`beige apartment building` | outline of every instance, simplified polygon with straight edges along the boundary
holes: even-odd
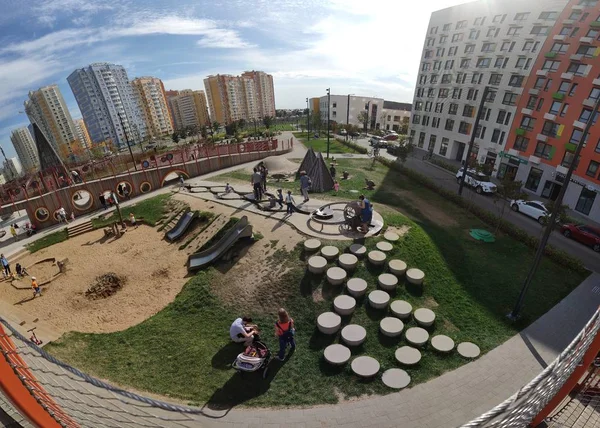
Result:
[[[40,163],[36,145],[34,140],[30,132],[27,127],[22,127],[12,131],[10,138],[18,157],[21,162],[23,168],[27,173],[31,173],[35,172],[39,169]]]
[[[74,119],[74,123],[76,128],[78,138],[83,148],[87,150],[92,150],[92,142],[86,125],[83,119]]]
[[[211,122],[208,111],[206,96],[204,91],[187,89],[179,91],[167,91],[168,104],[173,120],[175,129],[182,129],[189,126],[209,126]]]
[[[153,138],[162,136],[173,133],[173,121],[169,109],[163,83],[160,79],[153,77],[141,77],[132,80],[132,85],[138,98],[139,106],[142,111],[146,127],[147,135]],[[129,140],[135,140],[138,136],[132,135]]]

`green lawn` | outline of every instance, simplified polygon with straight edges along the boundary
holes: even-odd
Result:
[[[274,361],[270,376],[264,381],[257,376],[238,376],[229,367],[240,348],[228,341],[228,328],[233,319],[241,314],[242,308],[221,303],[210,288],[220,283],[221,271],[212,268],[199,273],[188,282],[172,304],[148,320],[125,331],[107,334],[70,333],[46,347],[51,353],[94,375],[142,390],[182,399],[195,404],[207,403],[217,407],[245,404],[253,406],[280,406],[336,403],[339,393],[349,396],[390,393],[379,381],[361,382],[351,375],[349,367],[334,369],[322,361],[323,348],[335,340],[323,336],[314,328],[317,315],[331,309],[331,302],[342,290],[305,271],[305,256],[299,247],[290,252],[278,251],[264,260],[265,266],[285,266],[287,274],[272,281],[261,295],[262,307],[273,307],[269,313],[255,311],[251,314],[266,332],[265,340],[275,351],[277,346],[271,332],[275,312],[280,305],[286,307],[297,322],[298,351],[284,364]],[[426,271],[426,285],[422,294],[402,281],[394,297],[408,300],[416,307],[431,307],[437,314],[434,334],[447,334],[458,342],[468,340],[476,343],[486,352],[499,345],[548,310],[583,280],[583,276],[569,271],[544,259],[529,291],[522,320],[516,325],[507,322],[506,315],[515,301],[533,255],[531,249],[501,234],[493,245],[474,242],[467,234],[469,227],[486,228],[479,220],[411,180],[379,164],[369,171],[370,160],[340,160],[340,167],[351,171],[352,180],[342,183],[343,191],[361,188],[365,175],[377,183],[377,190],[367,193],[383,216],[388,226],[408,226],[411,230],[396,244],[392,255]],[[368,309],[363,298],[351,319],[343,322],[359,323],[367,329],[368,339],[362,347],[353,351],[354,355],[371,355],[379,360],[384,370],[395,366],[394,350],[405,342],[381,337],[377,328],[383,313]],[[420,366],[408,369],[414,385],[466,363],[454,353],[445,357],[425,348]],[[366,279],[372,291],[382,270],[361,264],[353,276]],[[367,249],[373,249],[380,238],[366,240]],[[345,249],[350,243],[337,241],[330,244]],[[357,198],[355,193],[340,193],[342,199]],[[444,215],[453,220],[444,224]],[[408,213],[409,219],[397,211]]]
[[[147,224],[154,226],[159,219],[165,214],[165,204],[169,199],[171,195],[169,194],[163,194],[147,199],[133,205],[121,209],[121,212],[124,222],[129,218],[129,213],[133,213],[137,220],[142,220]],[[116,210],[110,217],[106,218],[102,215],[92,219],[92,225],[96,228],[104,227],[119,220]]]
[[[324,154],[327,152],[327,137],[321,137],[317,139],[314,139],[312,133],[311,134],[310,140],[308,140],[306,132],[294,132],[293,134],[305,147],[309,148],[313,148],[316,152],[320,152]],[[345,153],[357,153],[355,150],[342,144],[338,141],[332,136],[330,138],[330,148],[329,152],[334,154]]]
[[[42,249],[64,241],[68,239],[68,232],[66,228],[65,229],[52,233],[44,237],[37,240],[26,245],[26,247],[32,254]]]

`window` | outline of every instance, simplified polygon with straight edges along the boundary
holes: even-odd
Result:
[[[438,97],[441,98],[447,98],[448,96],[449,90],[446,88],[440,88]]]
[[[435,95],[435,89],[431,88],[429,88],[427,93],[427,97],[429,98],[433,98]]]
[[[550,113],[555,115],[559,113],[562,103],[559,101],[553,101],[553,102],[550,107],[549,112]]]
[[[478,95],[478,90],[476,89],[470,88],[468,91],[467,96],[467,100],[476,100]]]
[[[475,137],[483,139],[485,137],[486,127],[484,127],[480,125],[478,125],[478,126],[475,130]]]
[[[583,136],[583,131],[577,128],[574,128],[571,135],[569,142],[573,144],[578,144],[580,143]]]
[[[590,161],[590,162],[586,171],[586,175],[593,177],[596,177],[597,174],[600,166],[600,163],[599,163],[595,161]]]
[[[464,84],[466,79],[466,73],[457,73],[456,78],[456,83],[460,84]]]
[[[425,75],[420,75],[419,78],[419,84],[426,84],[427,82],[427,76]]]
[[[580,156],[578,156],[576,160],[575,157],[574,153],[567,151],[565,153],[561,162],[561,166],[568,168],[572,165],[573,161],[575,164],[575,168],[577,168],[580,161]]]
[[[580,10],[573,10],[569,17],[567,18],[570,20],[578,20],[581,15],[582,15],[582,11]]]
[[[467,25],[467,20],[462,20],[456,23],[456,29],[461,29],[466,27]]]
[[[491,109],[490,108],[482,107],[481,116],[480,115],[481,120],[483,120],[488,121],[491,113]]]
[[[571,33],[572,29],[573,28],[569,27],[565,26],[564,28],[563,26],[559,34],[560,35],[568,36]]]
[[[515,43],[516,42],[507,41],[505,42],[503,42],[500,49],[502,51],[506,51],[511,52],[514,47]]]
[[[600,34],[600,30],[592,29],[590,29],[586,35],[586,37],[593,38],[593,39],[597,38]]]
[[[452,131],[454,126],[454,120],[450,119],[447,119],[446,122],[445,126],[445,130]]]
[[[513,106],[516,105],[517,97],[518,99],[518,94],[507,92],[504,95],[503,99],[502,104],[507,105]]]
[[[491,60],[490,58],[479,58],[477,61],[476,67],[481,68],[487,68],[490,66]]]
[[[542,68],[542,70],[546,70],[554,72],[554,71],[558,70],[558,69],[560,65],[560,61],[548,60],[546,60],[543,65]]]
[[[588,98],[595,100],[597,100],[600,96],[600,89],[593,87],[591,91]]]
[[[560,84],[557,92],[562,94],[566,94],[569,88],[570,84],[570,83],[566,81],[562,81],[561,84]]]
[[[536,107],[536,110],[539,111],[540,111],[542,107],[544,102],[544,98],[540,98]]]
[[[437,57],[442,56],[443,56],[445,52],[445,48],[438,47],[436,50],[436,55]]]
[[[448,56],[455,56],[457,52],[458,48],[457,46],[453,46],[449,48]]]
[[[592,191],[585,187],[583,187],[579,198],[575,207],[575,210],[584,214],[588,216],[590,212],[595,200],[596,196],[596,192]]]
[[[597,48],[595,46],[585,45],[581,45],[578,49],[576,53],[582,55],[586,57],[593,57],[595,52]]]
[[[429,63],[422,63],[422,67],[421,70],[424,71],[429,71],[431,67],[431,64]]]
[[[458,104],[452,103],[449,106],[448,114],[456,115],[458,110]]]
[[[427,101],[425,104],[425,106],[424,111],[429,112],[430,112],[432,107],[432,103],[431,101]],[[390,121],[391,119],[391,115],[388,115],[388,119],[386,120]],[[394,116],[395,119],[399,117],[398,116]],[[393,121],[397,121],[399,120],[395,120]]]
[[[458,88],[453,88],[452,97],[454,99],[460,99],[462,95],[462,89]]]
[[[427,38],[427,47],[430,47],[434,45],[435,43],[435,39],[433,38]]]
[[[539,42],[537,41],[526,41],[524,44],[522,51],[529,51],[533,53],[536,52],[538,45],[539,47]]]
[[[463,116],[466,117],[474,117],[475,109],[474,107],[469,105],[465,105],[463,109]]]
[[[498,14],[500,15],[495,15],[492,22],[495,23],[500,23],[504,22],[505,18],[506,18],[506,14]]]
[[[514,144],[514,149],[520,151],[526,151],[529,143],[529,139],[525,137],[521,136],[517,136],[517,137]]]
[[[512,75],[509,80],[508,86],[517,87],[522,87],[524,76],[518,75]]]
[[[473,53],[474,51],[475,45],[473,44],[467,44],[465,47],[464,53]]]
[[[534,89],[538,89],[538,90],[543,88],[545,83],[546,79],[545,77],[537,77],[537,78],[534,84]]]
[[[442,138],[442,141],[438,153],[442,156],[446,156],[448,145],[448,138]]]
[[[483,43],[481,51],[484,52],[494,52],[496,47],[496,45],[495,43],[491,43],[487,42],[489,43]]]
[[[415,124],[419,124],[420,122],[420,117],[421,119],[420,115],[413,115],[412,118],[412,123]]]
[[[577,83],[573,83],[569,92],[569,96],[573,96],[575,93],[578,86],[578,84]]]
[[[592,115],[592,109],[584,108],[581,113],[579,119],[578,119],[580,122],[587,123]],[[595,124],[598,118],[598,112],[596,112],[593,117],[592,124]]]
[[[437,26],[435,27],[430,28],[429,34],[432,35],[437,34],[438,30],[438,27]]]
[[[436,71],[441,69],[441,61],[434,61],[433,66],[433,70]]]
[[[462,120],[459,125],[459,129],[458,132],[465,135],[469,135],[471,127],[471,124],[466,122],[462,122]]]
[[[430,76],[430,83],[433,84],[437,84],[438,79],[438,75],[436,74],[434,74]]]
[[[526,106],[527,109],[534,109],[538,99],[538,96],[534,95],[531,95]]]
[[[580,0],[579,5],[586,7],[594,6],[597,4],[597,0]]]
[[[538,19],[543,20],[556,20],[558,16],[558,12],[552,11],[548,11],[550,12],[541,12]]]
[[[337,107],[337,103],[335,102],[332,103],[332,108],[336,108]]]
[[[468,68],[470,65],[470,59],[462,59],[460,63],[460,68]]]
[[[494,67],[497,68],[506,68],[509,58],[497,57],[495,61]]]
[[[443,31],[449,31],[451,27],[451,23],[447,23],[449,24],[445,24],[443,27]]]
[[[498,74],[494,73],[490,75],[489,84],[492,85],[496,85],[496,86],[501,84],[502,74]]]
[[[519,33],[522,28],[523,27],[516,26],[512,26],[508,28],[507,35],[519,35]]]
[[[473,73],[471,81],[472,84],[481,84],[483,75],[484,74],[476,72],[474,73]]]
[[[468,40],[477,40],[480,34],[480,30],[478,30],[472,29],[469,34]]]
[[[438,113],[443,113],[443,108],[444,104],[441,102],[437,102],[435,106],[435,112]]]
[[[560,126],[559,124],[554,122],[550,120],[546,120],[544,123],[541,134],[551,137],[556,137]]]
[[[443,77],[442,78],[441,83],[444,84],[451,83],[451,74],[445,74],[441,76]]]
[[[563,117],[567,114],[568,110],[569,104],[564,104],[564,105],[561,112],[560,111],[560,116]]]
[[[425,132],[420,132],[418,142],[418,144],[417,144],[419,148],[423,148],[424,144],[424,142],[426,134]]]
[[[479,17],[475,19],[474,25],[477,26],[482,26],[485,21],[485,17]]]
[[[531,58],[521,57],[519,57],[515,65],[515,68],[523,69],[528,70],[531,63]]]
[[[551,50],[551,52],[562,53],[560,54],[567,52],[568,49],[570,45],[565,43],[555,42],[552,47]]]
[[[531,169],[528,177],[525,184],[525,188],[534,192],[537,191],[539,185],[543,174],[543,171],[540,169],[532,167]]]
[[[497,116],[496,123],[503,125],[508,125],[509,121],[510,123],[511,113],[504,110],[500,110]]]
[[[492,134],[491,141],[493,143],[498,143],[499,139],[500,139],[500,135],[501,131],[500,129],[494,129]]]
[[[587,70],[587,65],[582,63],[572,62],[569,66],[567,70],[567,72],[572,73],[579,76],[583,76],[584,74]]]
[[[549,144],[543,143],[545,142],[538,141],[534,153],[535,156],[541,157],[545,159],[550,159],[550,154],[552,150],[552,146]]]
[[[422,125],[423,126],[429,126],[430,116],[423,116]]]
[[[597,144],[595,150],[596,153],[600,153],[600,139],[599,139]]]
[[[432,127],[435,128],[439,128],[440,118],[436,117],[434,117],[432,121]]]
[[[451,41],[454,42],[458,42],[463,40],[463,33],[457,33],[453,35]]]
[[[442,44],[446,42],[447,40],[447,36],[443,35],[441,37],[440,35],[439,43]]]
[[[417,111],[421,111],[423,107],[423,102],[421,101],[416,101],[414,106],[414,110]]]
[[[498,34],[500,29],[498,28],[490,27],[487,32],[486,37],[490,38],[494,38],[497,37]]]
[[[528,131],[532,131],[535,127],[536,119],[528,116],[524,116],[521,121],[520,128],[524,129]]]
[[[530,13],[528,12],[526,13],[517,13],[514,18],[515,21],[523,21],[527,19]]]
[[[445,70],[452,69],[454,64],[454,60],[447,60],[445,63],[445,67],[443,68],[447,69]]]
[[[548,26],[533,26],[532,30],[531,30],[530,34],[539,35],[547,35],[549,31],[550,27]]]

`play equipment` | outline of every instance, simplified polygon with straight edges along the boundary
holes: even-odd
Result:
[[[37,327],[34,327],[26,331],[29,332],[27,333],[31,332],[31,335],[29,340],[36,345],[39,346],[43,344],[43,341],[36,337],[35,331]]]
[[[488,231],[481,229],[470,229],[469,234],[470,236],[476,240],[485,242],[486,243],[492,243],[496,241],[494,234]]]
[[[315,153],[313,149],[309,148],[298,170],[297,174],[299,177],[300,171],[305,171],[307,175],[311,178],[311,185],[310,190],[314,192],[325,192],[333,189],[334,185],[334,180],[325,162],[321,153]]]
[[[195,271],[200,269],[207,265],[216,261],[228,251],[239,239],[252,237],[252,225],[249,224],[247,216],[243,216],[218,242],[206,250],[190,255],[187,263],[188,271]]]
[[[166,239],[172,242],[177,240],[181,238],[186,232],[193,221],[195,219],[199,216],[197,211],[187,211],[182,215],[177,223],[170,231],[165,234]]]

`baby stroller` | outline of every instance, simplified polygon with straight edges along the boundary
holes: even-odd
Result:
[[[262,342],[256,339],[252,344],[247,347],[244,352],[239,354],[232,364],[233,368],[242,373],[249,372],[255,372],[262,369],[262,376],[264,380],[267,376],[269,363],[272,357],[271,353],[267,346]]]

